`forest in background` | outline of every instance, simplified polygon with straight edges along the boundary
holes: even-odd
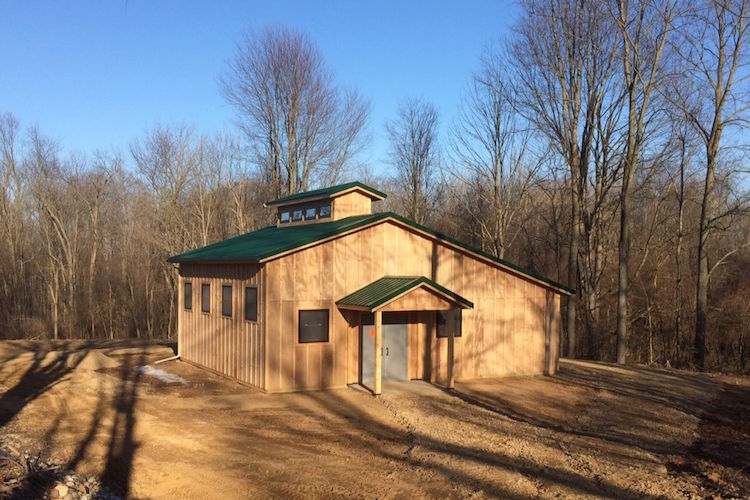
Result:
[[[0,116],[0,338],[150,338],[175,336],[177,270],[165,261],[168,256],[273,223],[273,215],[262,202],[290,193],[349,180],[361,180],[390,194],[375,210],[391,210],[577,289],[564,308],[563,345],[569,357],[750,373],[750,72],[750,0],[608,0],[523,0],[520,18],[508,38],[488,45],[471,76],[457,113],[448,117],[423,98],[407,96],[384,127],[391,148],[385,175],[375,175],[363,159],[372,126],[367,97],[340,85],[308,34],[279,26],[246,35],[219,81],[219,90],[237,111],[234,131],[217,135],[188,124],[155,125],[121,150],[62,155],[62,146],[36,126],[20,123],[10,111]]]

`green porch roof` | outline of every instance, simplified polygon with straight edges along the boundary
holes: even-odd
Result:
[[[387,198],[386,194],[372,187],[357,181],[334,186],[287,195],[271,201],[267,202],[265,206],[270,206],[289,203],[303,200],[309,198],[321,198],[332,197],[334,194],[354,188],[358,188],[369,194],[371,198],[381,200]]]
[[[174,263],[254,263],[263,261],[283,253],[378,222],[391,219],[413,229],[430,235],[436,239],[455,246],[533,279],[546,284],[567,294],[574,294],[575,291],[540,274],[499,258],[392,212],[377,213],[350,217],[330,222],[284,226],[271,226],[170,257],[168,261]]]
[[[371,283],[336,302],[340,306],[348,306],[358,308],[365,308],[372,312],[397,297],[416,288],[426,285],[464,308],[473,308],[473,303],[457,294],[440,285],[434,281],[423,276],[419,277],[411,276],[386,276]]]

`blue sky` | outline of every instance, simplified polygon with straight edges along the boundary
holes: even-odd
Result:
[[[483,46],[504,36],[517,14],[517,6],[510,1],[398,2],[313,1],[307,2],[268,1],[262,2],[110,1],[79,1],[33,2],[0,0],[0,52],[3,62],[0,77],[0,112],[13,112],[24,125],[37,124],[44,133],[58,141],[66,152],[92,152],[97,149],[126,149],[129,142],[155,124],[188,123],[203,133],[232,129],[233,111],[220,96],[217,81],[243,32],[279,24],[306,30],[317,44],[341,84],[355,87],[372,102],[370,130],[374,142],[362,158],[380,173],[388,156],[383,123],[395,114],[399,102],[413,95],[435,102],[440,111],[443,131],[452,118],[472,71],[476,69]]]

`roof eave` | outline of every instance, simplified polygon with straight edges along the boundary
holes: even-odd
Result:
[[[265,202],[263,207],[278,207],[302,203],[331,199],[353,192],[360,192],[374,201],[382,201],[388,196],[384,193],[364,185],[354,185],[338,191],[335,191],[331,193],[327,193],[312,195],[308,197],[301,196],[290,199],[282,198]]]
[[[217,264],[257,264],[260,262],[256,259],[204,259],[179,258],[175,256],[167,259],[167,262],[178,264],[204,264],[208,265]]]

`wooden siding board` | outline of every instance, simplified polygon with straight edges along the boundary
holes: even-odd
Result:
[[[249,338],[260,339],[261,335],[262,315],[257,322],[245,322],[244,317],[244,286],[251,285],[261,287],[259,279],[259,265],[224,265],[182,264],[179,271],[181,288],[187,280],[191,281],[193,288],[193,307],[191,311],[184,310],[184,301],[179,302],[179,351],[183,359],[204,366],[224,375],[261,387],[263,383],[257,375],[261,369],[264,359],[258,344],[250,345]],[[228,318],[221,316],[221,287],[226,284],[232,284],[232,316]],[[211,313],[206,314],[201,312],[200,291],[202,283],[210,284]],[[263,300],[259,293],[259,309]]]

